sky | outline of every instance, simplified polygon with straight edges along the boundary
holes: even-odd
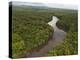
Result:
[[[38,6],[45,6],[53,8],[59,8],[68,9],[72,9],[77,10],[78,8],[78,6],[77,5],[67,4],[57,3],[45,2],[37,2],[25,1],[19,1],[12,3],[15,5],[25,5]]]
[[[78,8],[78,6],[76,5],[70,5],[58,4],[54,3],[50,3],[48,4],[44,4],[47,6],[53,8],[61,8],[68,9],[72,9],[77,10]]]

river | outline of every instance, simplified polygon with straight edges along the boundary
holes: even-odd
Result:
[[[31,51],[33,52],[26,55],[28,56],[25,57],[40,57],[47,56],[47,53],[52,49],[63,42],[65,37],[66,37],[66,32],[65,32],[57,27],[56,24],[59,20],[60,19],[55,16],[53,16],[51,21],[47,23],[54,29],[54,32],[52,36],[52,39],[49,40],[47,44],[42,47],[38,50],[37,51],[35,50]]]

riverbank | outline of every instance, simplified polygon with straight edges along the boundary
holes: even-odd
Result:
[[[52,21],[51,21],[48,23],[52,28],[53,26],[54,32],[52,36],[52,40],[51,38],[46,45],[42,45],[44,46],[37,51],[35,50],[36,51],[31,51],[33,52],[29,54],[25,57],[39,57],[46,56],[49,51],[61,43],[62,43],[65,37],[66,33],[62,30],[57,27],[56,24],[58,20],[57,21],[58,18],[54,16],[53,15]],[[54,22],[54,23],[53,24],[53,22]],[[57,28],[57,29],[56,30],[56,28]]]

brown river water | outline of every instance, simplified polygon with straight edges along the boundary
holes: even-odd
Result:
[[[59,21],[59,19],[55,16],[53,16],[52,20],[49,22],[48,23],[52,28],[53,26],[54,32],[52,35],[52,37],[48,42],[48,43],[44,45],[40,48],[38,50],[34,50],[30,53],[25,56],[26,57],[42,57],[47,56],[47,53],[52,49],[63,42],[65,37],[66,37],[66,32],[60,29],[56,26],[57,21]]]

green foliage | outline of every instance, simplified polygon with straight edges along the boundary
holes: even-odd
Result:
[[[59,16],[60,20],[59,22],[58,20],[57,26],[61,29],[62,29],[67,32],[72,28],[72,30],[77,31],[78,27],[77,29],[77,22],[78,24],[77,20],[78,22],[77,17],[77,12],[75,13],[70,13],[64,14]]]
[[[71,34],[69,33],[68,32],[66,39],[64,41],[64,43],[63,43],[58,46],[57,46],[50,51],[48,53],[49,56],[53,56],[66,55],[71,55],[79,53],[78,52],[78,45],[77,36],[77,32],[75,32]]]
[[[50,35],[51,35],[53,31],[52,27],[49,26],[46,22],[50,21],[49,18],[51,18],[51,15],[48,15],[48,13],[32,11],[18,10],[13,10],[12,15],[12,20],[13,24],[12,22],[13,26],[12,28],[13,32],[13,43],[12,41],[13,46],[12,49],[13,47],[12,51],[13,51],[12,55],[13,53],[13,58],[17,58],[20,57],[25,54],[25,51],[27,55],[32,49],[33,49],[38,47],[43,44],[48,42],[48,39]],[[46,16],[44,15],[42,14],[46,14]]]
[[[48,53],[49,56],[54,56],[65,55],[69,55],[78,54],[78,26],[77,22],[78,24],[77,20],[78,22],[77,17],[77,12],[73,13],[71,13],[61,14],[57,15],[59,14],[56,14],[60,19],[57,24],[57,25],[59,28],[64,30],[65,32],[66,30],[67,35],[66,33],[66,37],[63,43],[57,46],[50,51]]]
[[[17,55],[20,55],[25,52],[24,49],[25,51],[25,46],[24,42],[20,36],[18,34],[14,33],[13,32],[12,39],[12,55],[13,53],[12,57],[15,57],[13,58],[18,57],[20,57]]]
[[[29,8],[13,7],[12,14],[12,29],[13,31],[12,36],[13,34],[12,39],[13,37],[12,42],[12,54],[13,58],[23,57],[21,56],[28,53],[33,49],[36,48],[45,43],[48,42],[48,39],[50,35],[51,35],[53,31],[52,27],[51,27],[47,24],[52,18],[52,16],[56,16],[59,17],[60,20],[58,21],[57,26],[61,29],[62,29],[67,32],[67,36],[65,40],[64,39],[64,43],[54,48],[52,49],[54,50],[49,51],[48,55],[50,56],[51,55],[66,55],[77,54],[77,48],[78,50],[77,45],[78,47],[77,43],[78,45],[77,40],[77,12],[72,10],[65,10],[49,9],[41,9],[31,8],[27,7]]]

